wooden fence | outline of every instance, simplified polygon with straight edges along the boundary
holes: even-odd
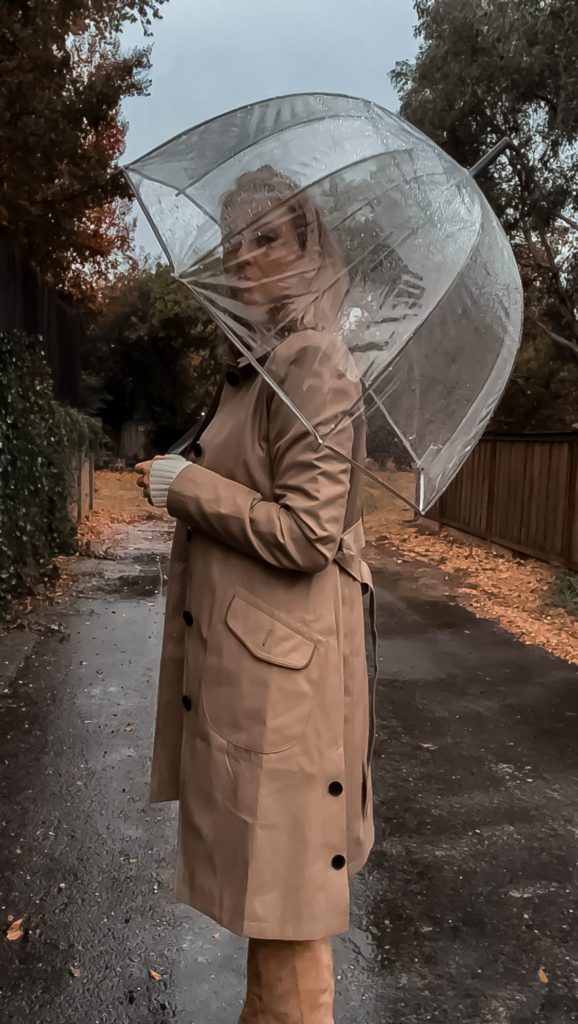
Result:
[[[458,475],[428,515],[432,519],[517,551],[578,570],[578,434],[534,434],[515,436],[486,435],[480,442]]]
[[[75,405],[79,404],[81,342],[83,335],[83,324],[79,315],[59,298],[54,290],[44,281],[39,273],[26,259],[10,235],[0,229],[0,330],[16,331],[41,337],[53,378],[55,395],[58,400]]]
[[[95,468],[94,467],[94,455],[79,454],[74,461],[69,498],[69,514],[74,523],[78,524],[84,521],[89,514],[93,511],[95,490],[94,481]]]

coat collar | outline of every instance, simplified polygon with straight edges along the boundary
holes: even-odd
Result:
[[[224,365],[224,376],[226,381],[234,386],[247,381],[255,376],[257,372],[255,368],[245,357],[241,356],[240,360],[233,358],[229,358]],[[257,358],[257,362],[262,366],[266,364],[271,352],[266,352]]]

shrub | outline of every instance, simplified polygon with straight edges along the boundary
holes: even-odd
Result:
[[[564,571],[558,575],[554,584],[552,592],[552,599],[554,604],[565,609],[569,614],[578,618],[578,573],[568,571]]]
[[[86,452],[97,445],[100,434],[100,424],[75,409],[59,404],[54,397],[51,380],[40,339],[16,333],[0,333],[0,616],[9,600],[25,587],[26,583],[43,572],[56,554],[75,551],[76,529],[69,515],[69,491],[74,460],[80,451]]]

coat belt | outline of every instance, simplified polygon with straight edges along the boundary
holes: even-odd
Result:
[[[367,563],[361,558],[359,552],[365,547],[365,538],[362,521],[360,518],[342,535],[335,560],[340,566],[361,584],[363,593],[369,595],[369,617],[372,647],[372,671],[369,676],[369,729],[366,768],[369,772],[374,751],[376,732],[376,695],[378,675],[378,640],[376,602],[375,591],[371,571]]]

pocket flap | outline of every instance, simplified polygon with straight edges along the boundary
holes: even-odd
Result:
[[[315,642],[299,633],[296,629],[279,621],[235,594],[230,604],[226,616],[226,622],[230,630],[255,657],[275,665],[292,669],[303,669],[310,663],[316,646]]]

